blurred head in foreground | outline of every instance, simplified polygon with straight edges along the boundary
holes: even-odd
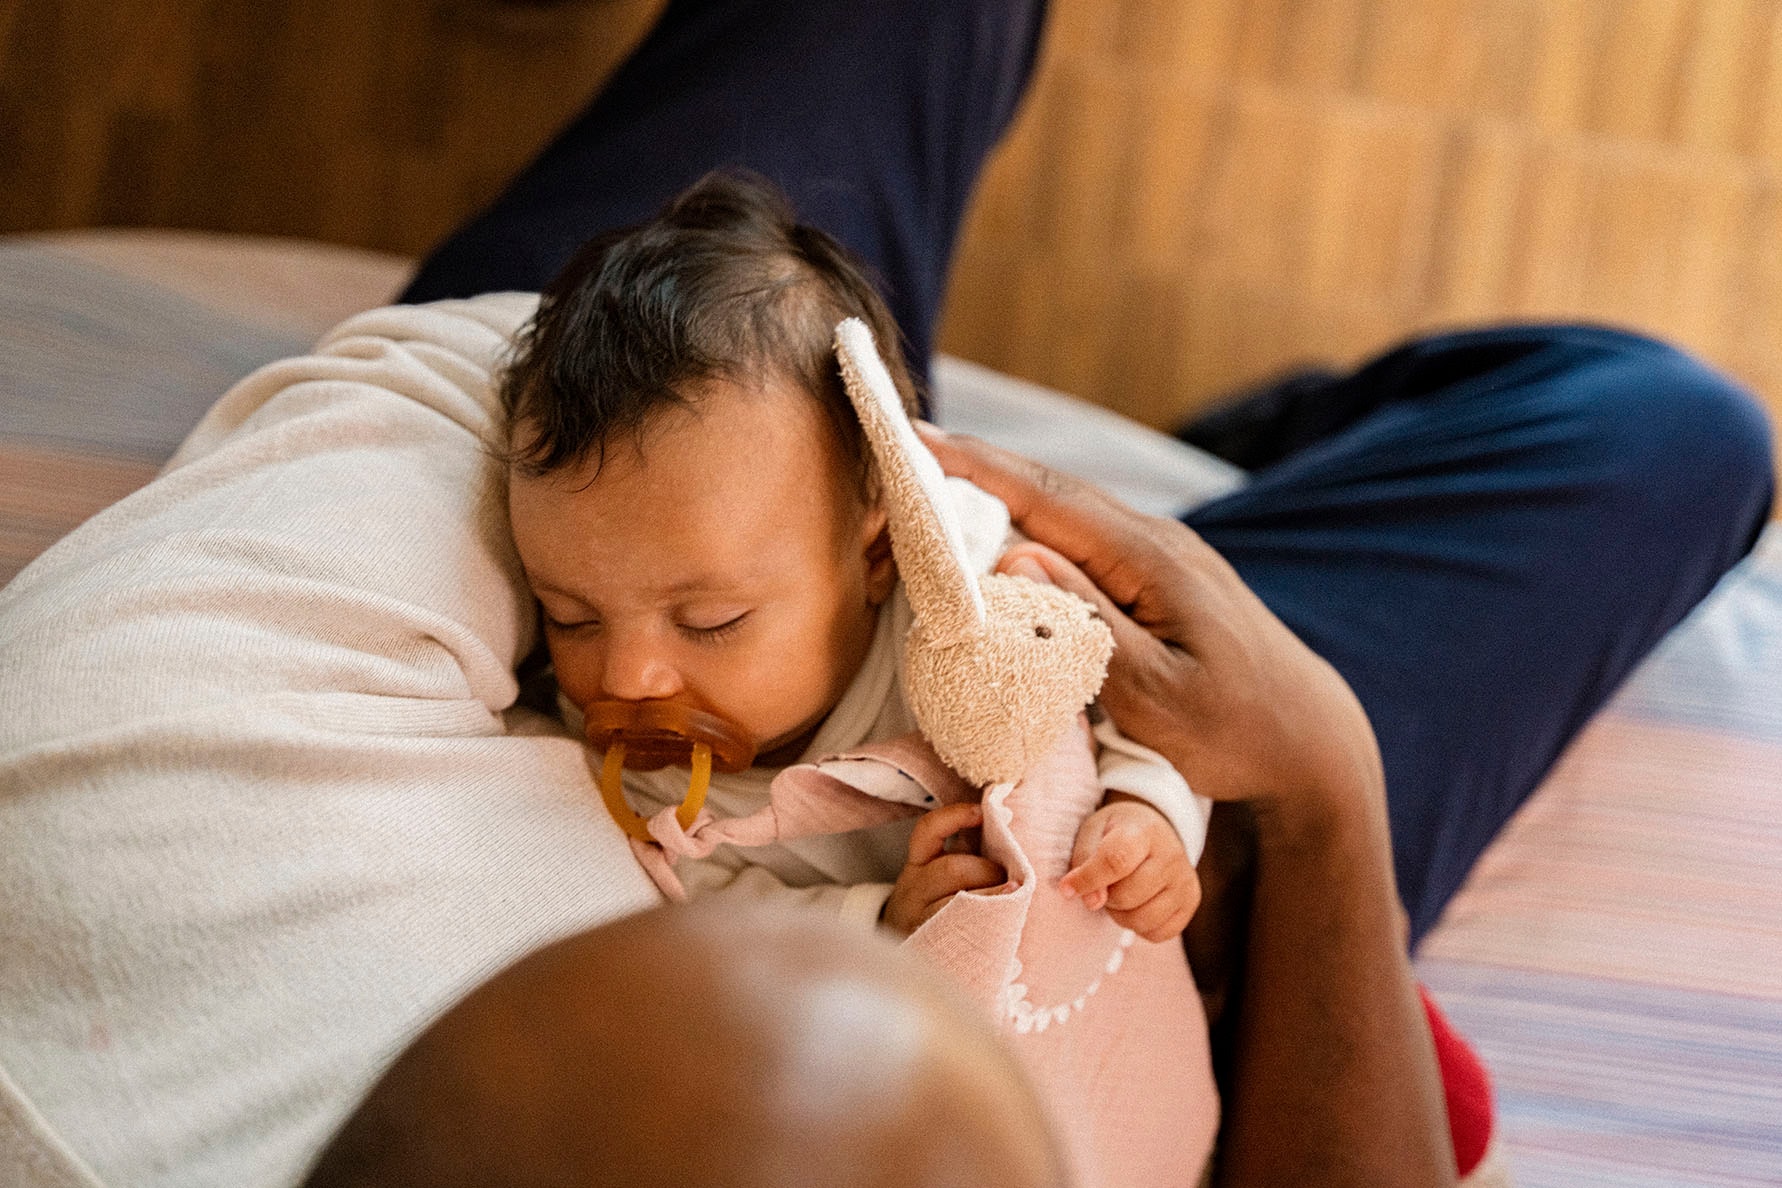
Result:
[[[654,910],[554,944],[504,970],[437,1021],[406,1050],[330,1143],[306,1182],[307,1188],[588,1188],[592,1186],[780,1188],[1065,1188],[1063,1165],[1033,1092],[981,1013],[894,945],[818,916],[729,906],[722,912],[685,908]]]

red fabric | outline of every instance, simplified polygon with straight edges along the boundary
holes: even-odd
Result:
[[[1419,992],[1434,1042],[1445,1093],[1451,1136],[1459,1174],[1464,1177],[1470,1173],[1484,1157],[1494,1126],[1494,1109],[1489,1075],[1477,1052],[1450,1024],[1424,988],[1419,985]]]

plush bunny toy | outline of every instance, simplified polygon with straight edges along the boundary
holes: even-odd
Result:
[[[836,328],[836,348],[844,381],[870,442],[883,489],[898,568],[916,617],[905,644],[905,692],[924,735],[943,760],[972,784],[987,786],[1016,782],[1053,748],[1101,687],[1113,649],[1113,635],[1088,603],[1064,590],[1015,576],[972,574],[965,544],[944,495],[945,475],[914,432],[865,323],[849,318]]]
[[[851,319],[837,328],[836,347],[846,386],[867,433],[885,490],[897,562],[917,618],[906,638],[905,693],[927,741],[950,768],[985,790],[985,853],[1007,864],[1018,888],[1007,897],[960,895],[908,940],[990,1003],[1054,1105],[1083,1184],[1188,1184],[1209,1148],[1216,1111],[1197,1002],[1186,985],[1179,945],[1151,946],[1057,895],[1056,879],[1069,866],[1072,824],[1094,809],[1100,794],[1080,729],[1070,725],[1099,689],[1112,651],[1112,634],[1083,600],[1057,588],[995,574],[974,577],[934,459],[915,435],[865,324]],[[1482,1063],[1424,995],[1445,1084],[1457,1161],[1469,1188],[1508,1183],[1500,1164],[1486,1152],[1493,1130],[1489,1085]],[[1191,856],[1201,851],[1205,815],[1183,830]],[[1098,971],[1079,959],[1106,951],[1111,931],[1117,947]],[[1019,935],[1012,954],[994,942]]]

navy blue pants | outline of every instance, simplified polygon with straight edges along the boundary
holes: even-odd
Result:
[[[1678,351],[1647,339],[1593,327],[1527,326],[1441,336],[1408,344],[1312,392],[1314,433],[1299,419],[1291,449],[1258,471],[1250,486],[1186,517],[1291,628],[1342,671],[1367,709],[1384,752],[1398,880],[1417,937],[1428,929],[1490,839],[1640,657],[1751,547],[1773,497],[1769,430],[1757,405],[1727,380]],[[956,233],[982,162],[1010,120],[1035,61],[1044,3],[1030,0],[678,0],[591,106],[481,215],[426,260],[405,297],[414,301],[542,286],[590,234],[639,220],[712,167],[745,164],[785,186],[805,218],[835,234],[874,267],[917,361],[926,361]]]

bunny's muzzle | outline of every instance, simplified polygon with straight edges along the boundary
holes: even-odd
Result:
[[[1016,576],[993,574],[979,579],[986,609],[985,623],[974,632],[937,636],[918,617],[906,641],[905,691],[920,727],[943,759],[970,782],[985,785],[1015,781],[1049,750],[1101,688],[1113,649],[1113,634],[1089,603],[1066,591]]]

